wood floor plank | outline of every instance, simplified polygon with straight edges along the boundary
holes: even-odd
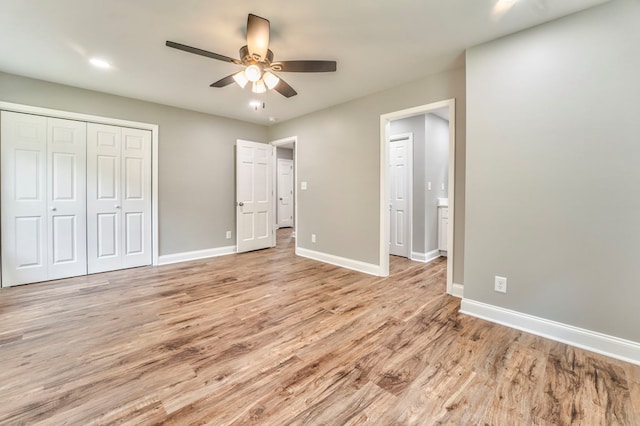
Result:
[[[595,424],[620,425],[637,424],[640,419],[640,414],[633,408],[625,371],[616,363],[607,361],[596,354],[591,354],[578,348],[558,344],[553,346],[549,354],[545,376],[544,391],[536,405],[535,416],[552,424]]]
[[[277,248],[157,267],[143,267],[0,290],[0,424],[162,424],[265,425],[306,424],[366,425],[409,424],[541,424],[640,424],[640,367],[459,314],[459,300],[446,294],[446,258],[425,264],[391,256],[389,278],[375,277],[295,256],[290,230],[279,230]]]

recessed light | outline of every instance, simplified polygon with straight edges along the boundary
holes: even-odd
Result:
[[[105,60],[98,58],[91,58],[89,62],[94,66],[98,68],[104,69],[108,69],[111,68],[111,67],[110,63]]]
[[[277,118],[275,117],[269,117],[269,121],[272,122],[276,122],[277,120]]]

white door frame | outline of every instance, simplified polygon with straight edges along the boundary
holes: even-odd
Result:
[[[294,174],[294,218],[293,237],[297,236],[298,220],[298,157],[297,136],[291,136],[270,142],[270,144],[277,148],[279,146],[286,145],[293,143],[294,148],[293,152]],[[273,167],[274,183],[277,179],[277,155],[274,155]],[[273,225],[274,229],[277,229],[277,219],[274,213]],[[274,201],[274,209],[277,201],[276,199],[277,195],[275,189],[273,197]],[[297,250],[297,240],[296,238],[295,247]]]
[[[388,113],[380,115],[380,237],[380,276],[389,276],[389,249],[390,221],[388,203],[389,196],[388,175],[388,162],[387,141],[390,136],[390,122],[396,120],[424,114],[445,107],[449,107],[449,161],[448,192],[449,210],[447,260],[447,277],[446,292],[462,298],[462,289],[454,289],[453,278],[454,250],[454,224],[455,212],[454,207],[455,193],[455,98]]]
[[[413,166],[413,152],[414,146],[413,133],[401,133],[397,134],[389,134],[387,139],[387,161],[389,161],[389,155],[391,142],[406,140],[408,145],[407,154],[407,169],[406,173],[407,185],[407,207],[405,223],[405,239],[407,243],[407,248],[408,252],[406,258],[408,259],[412,259],[413,247],[413,182],[414,175]],[[391,199],[387,199],[387,204],[391,203]],[[389,192],[387,196],[391,196]]]
[[[159,172],[158,167],[158,148],[159,138],[158,136],[159,126],[154,124],[104,117],[85,114],[26,105],[0,101],[0,110],[10,111],[79,121],[141,129],[146,130],[150,130],[152,134],[152,265],[158,265],[159,250],[158,227],[158,176]]]

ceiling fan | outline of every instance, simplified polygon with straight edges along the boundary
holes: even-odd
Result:
[[[231,84],[235,81],[242,89],[251,81],[253,93],[262,93],[272,89],[288,98],[298,94],[289,84],[277,76],[273,72],[335,72],[337,67],[336,61],[318,60],[302,60],[280,61],[274,62],[274,53],[269,49],[270,27],[269,20],[249,13],[247,24],[247,44],[241,47],[239,52],[240,60],[172,41],[166,41],[166,46],[218,60],[244,66],[243,70],[223,78],[211,84],[210,86],[220,88]]]

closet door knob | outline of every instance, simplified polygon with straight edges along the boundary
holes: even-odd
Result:
[[[51,211],[55,211],[58,209],[55,207],[51,207]]]
[[[116,205],[114,206],[116,209],[120,209],[120,205]]]

